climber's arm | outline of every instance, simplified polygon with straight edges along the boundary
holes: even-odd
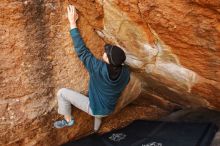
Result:
[[[91,73],[96,69],[98,69],[101,64],[101,61],[95,58],[95,57],[86,46],[82,38],[81,37],[79,32],[77,28],[73,28],[75,29],[71,29],[70,32],[72,39],[74,43],[74,47],[77,54],[80,59],[84,64],[88,71]]]
[[[77,14],[74,6],[70,5],[69,5],[67,9],[68,9],[68,17],[70,24],[70,28],[71,28],[70,32],[72,39],[74,43],[74,47],[77,54],[80,59],[84,64],[88,71],[91,73],[96,69],[98,69],[101,64],[101,61],[95,58],[95,57],[86,46],[82,38],[76,25],[76,22],[78,18],[78,14]]]

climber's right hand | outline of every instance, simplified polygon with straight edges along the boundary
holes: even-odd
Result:
[[[77,27],[76,24],[77,18],[78,20],[78,15],[76,11],[75,6],[71,5],[70,4],[67,8],[68,15],[68,19],[70,24],[70,28],[72,29]]]

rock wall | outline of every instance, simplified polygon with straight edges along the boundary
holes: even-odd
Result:
[[[157,119],[169,113],[176,108],[195,107],[200,106],[220,111],[220,105],[220,2],[216,0],[180,0],[174,1],[150,0],[47,0],[0,0],[0,37],[0,95],[0,145],[59,145],[71,139],[75,139],[92,132],[93,118],[74,108],[73,112],[77,124],[71,128],[66,128],[59,130],[53,129],[53,122],[61,117],[57,114],[56,92],[60,87],[67,87],[87,95],[88,74],[82,64],[74,53],[72,43],[69,34],[69,28],[66,13],[66,5],[71,4],[76,5],[80,16],[78,23],[79,28],[84,40],[95,56],[101,58],[105,42],[113,43],[121,47],[126,51],[127,57],[126,61],[142,83],[142,92],[138,100],[128,106],[120,112],[105,119],[100,131],[102,133],[125,125],[135,119]]]

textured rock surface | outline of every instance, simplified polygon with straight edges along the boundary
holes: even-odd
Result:
[[[127,63],[139,71],[146,84],[144,88],[150,95],[156,90],[156,94],[161,97],[182,105],[193,106],[203,106],[216,109],[219,109],[220,86],[219,82],[220,76],[219,72],[220,64],[220,54],[219,50],[220,46],[220,40],[219,21],[220,17],[218,12],[220,4],[216,2],[216,7],[212,7],[208,5],[208,2],[199,1],[199,4],[195,1],[165,1],[160,0],[154,1],[116,1],[104,1],[103,5],[104,11],[104,28],[97,32],[104,38],[113,42],[124,48],[128,53],[128,58]],[[153,89],[151,93],[148,92]]]
[[[54,120],[58,119],[57,111],[56,91],[62,87],[68,87],[85,94],[87,94],[88,74],[83,66],[74,53],[69,35],[66,14],[66,6],[70,3],[75,4],[80,13],[79,28],[86,44],[99,59],[103,52],[103,46],[105,42],[110,42],[121,46],[127,53],[127,63],[141,80],[142,86],[142,92],[139,99],[118,113],[106,118],[100,132],[105,132],[122,126],[137,118],[150,119],[157,119],[167,114],[177,107],[192,107],[201,106],[220,111],[220,105],[220,2],[216,0],[179,0],[175,1],[167,0],[78,0],[25,0],[1,0],[0,5],[0,47],[1,51],[0,56],[0,145],[59,145],[71,139],[85,135],[92,130],[93,119],[86,114],[74,108],[73,112],[77,121],[75,127],[59,130],[53,129],[52,124]]]

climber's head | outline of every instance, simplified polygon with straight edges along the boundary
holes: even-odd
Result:
[[[105,62],[114,66],[119,66],[123,64],[126,58],[125,53],[122,49],[116,46],[108,44],[107,43],[104,47],[105,51],[103,55],[103,59]]]

